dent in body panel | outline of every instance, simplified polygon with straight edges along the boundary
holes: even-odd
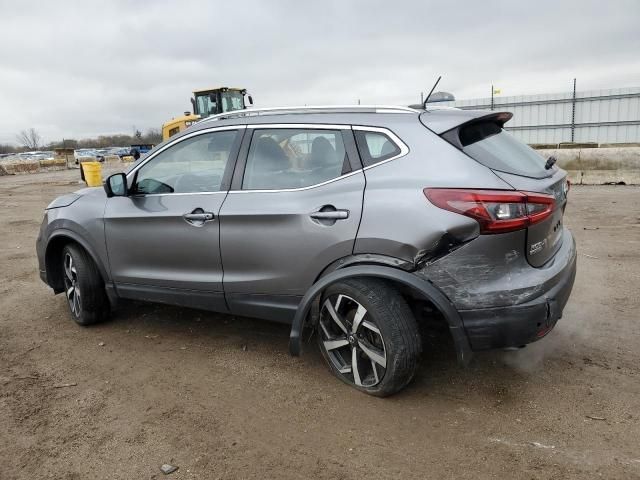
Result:
[[[521,304],[532,300],[544,294],[558,282],[567,266],[572,262],[576,255],[575,242],[569,231],[564,229],[562,244],[555,257],[539,269],[530,266],[523,251],[526,232],[522,231],[496,235],[483,235],[443,258],[415,271],[417,275],[432,282],[444,292],[459,310],[468,310]]]
[[[366,181],[362,219],[354,250],[354,254],[369,253],[382,254],[412,262],[417,265],[423,262],[433,260],[478,236],[479,230],[477,222],[473,219],[438,208],[429,202],[423,192],[427,187],[511,189],[511,187],[486,167],[477,163],[430,131],[418,122],[406,122],[393,126],[394,133],[411,148],[406,156],[389,162],[372,166],[365,171]]]
[[[431,204],[424,195],[421,188],[396,189],[395,194],[391,189],[381,188],[376,189],[368,179],[365,197],[363,216],[354,249],[354,254],[378,254],[401,259],[412,263],[416,266],[444,255],[475,238],[479,235],[479,227],[476,221],[467,217],[443,210]]]
[[[406,271],[411,271],[415,269],[415,263],[390,256],[377,254],[356,254],[347,256],[346,256],[335,261],[325,268],[322,272],[316,279],[317,280],[339,269],[359,265],[380,265],[394,267]]]

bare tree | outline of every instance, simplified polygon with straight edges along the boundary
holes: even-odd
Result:
[[[22,130],[16,137],[19,143],[25,147],[34,150],[38,150],[42,142],[42,138],[38,132],[33,128],[26,130]]]
[[[5,154],[14,153],[18,151],[20,150],[16,147],[12,145],[8,144],[0,144],[0,154]]]
[[[135,139],[136,141],[140,141],[143,135],[141,131],[137,129],[137,128],[134,124],[132,127],[132,133],[133,131],[132,138]]]
[[[162,142],[162,134],[160,129],[156,128],[149,128],[146,132],[143,138],[146,143],[154,144],[158,144]]]

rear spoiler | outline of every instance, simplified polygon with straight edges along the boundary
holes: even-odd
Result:
[[[442,138],[457,148],[461,149],[470,143],[463,143],[462,133],[466,127],[477,124],[483,124],[479,125],[481,133],[476,132],[472,137],[471,143],[495,134],[501,132],[505,123],[512,118],[511,112],[496,112],[496,113],[475,118],[459,125],[441,134]],[[466,135],[466,141],[469,142],[469,137]]]
[[[482,110],[436,109],[438,110],[427,110],[419,116],[421,123],[430,130],[439,135],[458,127],[480,121],[493,121],[501,126],[510,120],[513,115],[511,112],[501,112]]]

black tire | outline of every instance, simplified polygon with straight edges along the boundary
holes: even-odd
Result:
[[[65,294],[71,315],[75,322],[83,326],[91,325],[106,319],[110,313],[110,306],[102,278],[94,262],[84,249],[74,244],[64,246],[62,253],[62,270],[65,286]]]
[[[391,395],[403,389],[414,378],[421,352],[422,345],[417,323],[407,303],[396,289],[389,283],[376,279],[349,279],[326,288],[321,300],[319,322],[317,332],[318,345],[323,356],[333,374],[346,383],[368,394],[381,397]],[[330,312],[329,307],[337,314],[338,319]],[[364,314],[359,313],[361,306],[366,310]],[[354,358],[356,367],[352,369]]]

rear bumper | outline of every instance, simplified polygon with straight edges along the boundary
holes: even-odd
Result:
[[[472,350],[481,350],[522,346],[540,339],[550,332],[561,317],[572,290],[576,274],[577,262],[574,247],[573,252],[561,273],[554,286],[535,299],[522,304],[471,310],[459,310]]]

